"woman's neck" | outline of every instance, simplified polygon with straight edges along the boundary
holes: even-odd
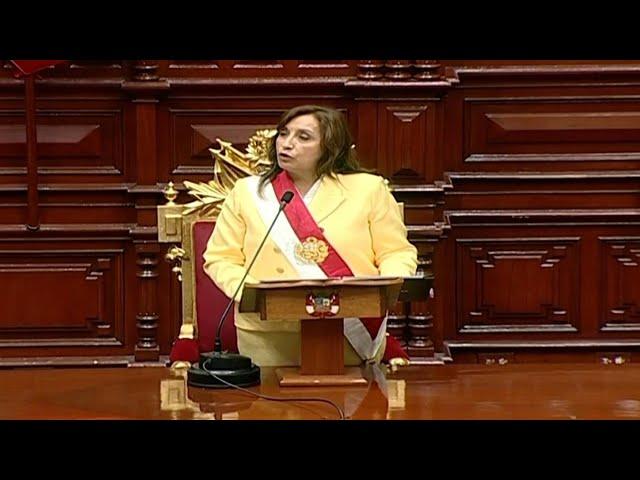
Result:
[[[316,179],[314,174],[304,175],[298,175],[289,173],[289,174],[300,194],[304,197],[314,184]]]

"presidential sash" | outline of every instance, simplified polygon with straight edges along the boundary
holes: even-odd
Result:
[[[349,266],[331,244],[309,211],[303,199],[288,174],[283,171],[269,184],[265,185],[262,195],[258,192],[259,177],[250,177],[249,189],[253,192],[257,208],[267,228],[279,210],[279,200],[286,191],[294,192],[293,198],[275,224],[270,234],[271,238],[301,278],[310,279],[325,279],[333,277],[350,277],[355,276]],[[351,318],[344,318],[344,334],[354,349],[364,361],[372,360],[385,339],[386,329],[386,318]]]

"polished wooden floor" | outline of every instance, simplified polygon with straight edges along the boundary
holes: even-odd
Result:
[[[372,380],[368,387],[278,388],[273,370],[263,369],[263,384],[250,390],[263,394],[284,397],[319,397],[334,402],[347,418],[358,419],[640,419],[640,365],[542,364],[514,364],[505,366],[457,365],[422,367],[407,367],[399,372],[385,376],[367,372]],[[187,387],[184,375],[162,367],[131,367],[127,368],[61,368],[43,369],[29,368],[0,370],[0,419],[323,419],[340,419],[339,409],[327,403],[291,401],[283,402],[258,399],[246,393],[229,390],[218,391]]]

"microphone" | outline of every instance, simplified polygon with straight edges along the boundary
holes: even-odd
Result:
[[[221,317],[216,333],[214,345],[214,352],[222,352],[221,337],[221,332],[223,324],[235,300],[235,298],[243,285],[252,267],[278,218],[280,214],[293,198],[294,194],[290,191],[286,191],[282,196],[280,200],[280,205],[279,209],[267,231],[262,241],[258,247],[237,288],[226,307]]]
[[[236,297],[243,285],[262,248],[281,213],[293,198],[294,193],[288,190],[281,196],[279,209],[247,268],[236,290],[227,305],[221,316],[216,333],[213,354],[201,354],[200,367],[190,367],[188,374],[188,383],[195,386],[209,388],[227,388],[226,384],[217,380],[217,376],[228,383],[239,386],[252,386],[260,383],[260,368],[252,363],[250,358],[242,355],[222,352],[221,331],[225,320],[234,303]],[[215,377],[210,375],[209,372],[214,373]]]

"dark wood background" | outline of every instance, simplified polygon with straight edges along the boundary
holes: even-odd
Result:
[[[347,113],[363,163],[392,179],[397,198],[405,203],[411,240],[420,248],[421,269],[435,273],[435,298],[398,307],[390,323],[390,332],[402,338],[415,361],[447,360],[492,363],[545,360],[631,361],[640,347],[640,61],[449,61],[445,60],[209,61],[115,61],[72,61],[41,72],[36,83],[38,153],[38,231],[27,230],[27,194],[24,84],[7,61],[0,61],[0,360],[2,364],[155,362],[167,355],[180,325],[180,288],[163,257],[168,245],[157,243],[156,205],[164,202],[162,190],[168,181],[209,181],[213,162],[207,149],[220,137],[243,149],[253,130],[274,126],[283,110],[306,102],[333,106]],[[183,192],[177,201],[189,200]]]

